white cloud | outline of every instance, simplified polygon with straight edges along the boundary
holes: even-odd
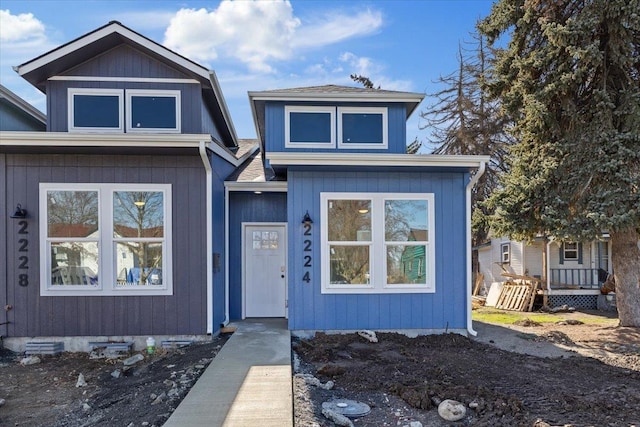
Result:
[[[37,19],[30,13],[25,13],[16,15],[12,15],[9,10],[0,10],[0,42],[31,42],[45,39],[45,27],[43,23]]]
[[[180,9],[171,21],[165,33],[164,45],[196,61],[207,63],[214,60],[230,58],[243,63],[253,72],[269,73],[274,72],[273,62],[288,60],[305,49],[316,48],[333,44],[358,36],[367,35],[377,31],[382,25],[382,13],[370,10],[360,11],[351,15],[330,11],[305,23],[296,16],[289,1],[274,1],[238,2],[222,1],[216,9]]]
[[[218,55],[234,58],[247,64],[252,71],[271,72],[273,68],[266,62],[271,59],[284,60],[291,56],[291,41],[300,22],[294,15],[290,2],[233,2],[223,1],[216,10],[210,11],[203,9],[182,9],[176,13],[165,33],[164,45],[198,61],[210,61],[218,58]]]
[[[318,47],[336,43],[354,37],[367,35],[377,32],[381,27],[383,23],[382,14],[378,11],[366,10],[353,15],[346,15],[335,12],[329,12],[323,16],[317,18],[308,24],[303,25],[297,33],[292,45],[295,48]]]

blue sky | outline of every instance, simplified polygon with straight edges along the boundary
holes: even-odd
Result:
[[[470,40],[476,21],[490,13],[492,1],[485,0],[341,1],[326,0],[279,2],[273,1],[239,2],[157,0],[153,1],[27,0],[16,1],[0,0],[0,83],[45,112],[44,95],[22,80],[12,68],[114,20],[215,71],[217,75],[239,138],[252,138],[256,136],[246,92],[324,84],[355,85],[348,76],[353,73],[365,75],[384,89],[432,94],[438,90],[437,79],[456,70],[458,44]],[[407,123],[407,139],[428,140],[428,130],[419,130],[423,123],[418,115],[432,100],[428,96]]]

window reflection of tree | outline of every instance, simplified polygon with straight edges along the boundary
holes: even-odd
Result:
[[[116,191],[114,195],[114,237],[127,238],[162,238],[164,234],[163,224],[164,218],[163,196],[161,192],[129,191]],[[137,263],[140,269],[139,284],[145,285],[149,276],[153,273],[154,269],[162,267],[162,246],[156,241],[152,242],[134,241],[119,241],[118,243],[126,247],[134,255],[134,264]]]
[[[89,237],[98,230],[98,193],[94,191],[48,191],[47,196],[47,208],[48,238],[85,238]],[[97,252],[92,254],[85,242],[62,242],[55,245],[55,253],[52,253],[51,264],[52,271],[61,266],[74,266],[81,267],[86,264],[87,258],[91,258],[97,264]]]
[[[371,239],[371,200],[329,200],[329,217],[328,240],[335,242],[363,242],[369,243]],[[331,283],[364,284],[368,283],[369,273],[369,246],[351,246],[331,245]]]

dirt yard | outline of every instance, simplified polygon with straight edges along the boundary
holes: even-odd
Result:
[[[161,426],[167,419],[226,341],[227,337],[222,336],[208,342],[196,344],[181,349],[161,350],[126,369],[123,364],[123,359],[91,359],[87,353],[65,353],[55,356],[40,356],[41,363],[24,366],[19,363],[25,357],[0,349],[0,397],[6,401],[0,408],[0,426],[58,427],[95,426],[113,427],[142,426]],[[77,387],[80,373],[84,378],[86,385]]]
[[[552,425],[595,426],[640,426],[640,331],[632,328],[615,328],[615,319],[603,318],[600,314],[560,313],[537,323],[535,314],[527,313],[518,318],[517,325],[503,323],[485,330],[484,336],[472,340],[458,335],[427,336],[412,338],[394,334],[378,334],[379,343],[372,343],[357,335],[318,335],[312,340],[293,340],[298,373],[294,378],[295,427],[332,427],[336,425],[322,415],[322,402],[343,398],[364,402],[372,408],[369,414],[353,420],[355,426],[428,426],[534,426]],[[86,353],[43,357],[40,363],[24,366],[19,363],[24,356],[2,351],[0,355],[0,398],[6,401],[0,408],[0,426],[161,426],[225,342],[226,337],[218,337],[214,341],[148,356],[125,372],[121,360],[90,359]],[[443,399],[459,400],[467,406],[467,415],[460,422],[444,422],[437,414],[436,404]],[[300,373],[311,374],[322,382],[335,381],[335,386],[329,391],[308,384]],[[83,374],[87,385],[76,388],[79,374]],[[560,351],[561,357],[545,358],[553,351]],[[515,353],[523,349],[538,355]],[[585,324],[565,324],[583,320]]]
[[[578,313],[561,313],[553,315],[560,324],[553,322],[540,323],[526,318],[527,313],[516,324],[502,325],[491,330],[486,343],[456,335],[426,336],[411,338],[395,334],[378,334],[379,343],[372,343],[357,335],[317,335],[314,339],[296,341],[294,349],[301,359],[299,372],[315,375],[323,384],[330,380],[336,383],[331,391],[310,385],[299,375],[293,379],[296,401],[296,426],[335,426],[322,415],[321,402],[337,399],[347,399],[368,404],[372,408],[369,414],[353,420],[355,426],[538,426],[554,425],[591,426],[640,426],[640,331],[634,328],[617,328],[615,319],[598,319],[598,315]],[[466,405],[466,416],[456,423],[446,422],[437,414],[437,404],[444,399],[453,399]],[[552,358],[544,357],[561,351],[565,356]],[[525,346],[530,354],[516,353]],[[497,346],[508,348],[514,351],[500,350]],[[592,323],[574,324],[583,321]]]

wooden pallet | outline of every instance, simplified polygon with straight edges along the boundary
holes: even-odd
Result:
[[[532,309],[535,298],[537,292],[538,282],[528,283],[529,282],[517,283],[509,281],[504,284],[503,288],[496,304],[496,308],[513,311],[531,311]]]

